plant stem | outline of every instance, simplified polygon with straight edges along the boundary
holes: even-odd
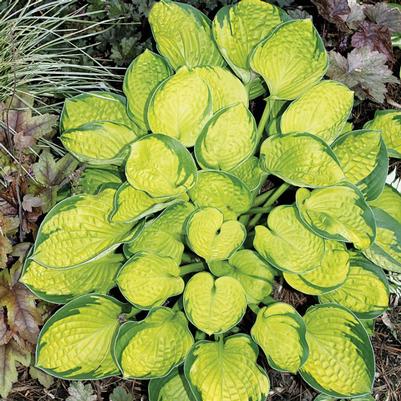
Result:
[[[197,263],[193,263],[181,266],[180,269],[180,275],[181,277],[191,273],[199,272],[205,270],[205,267],[203,262],[195,262]]]
[[[142,310],[139,309],[133,306],[132,305],[130,312],[125,314],[124,316],[127,320],[131,318],[136,316],[136,315],[142,311]]]
[[[272,195],[268,198],[266,202],[263,206],[263,209],[267,209],[268,207],[273,205],[276,200],[290,187],[290,184],[284,182],[281,186],[276,189]],[[248,225],[248,229],[252,228],[257,224],[261,217],[263,213],[257,213],[251,220]]]
[[[253,215],[259,213],[266,213],[270,211],[270,210],[274,207],[270,206],[266,208],[264,207],[256,207],[252,208],[244,214],[249,215]]]
[[[271,109],[271,105],[270,100],[271,99],[267,98],[265,99],[266,103],[264,110],[258,125],[257,132],[257,138],[261,138],[263,134],[264,130],[265,127],[269,119]]]
[[[272,194],[275,190],[274,188],[272,189],[267,191],[261,194],[256,197],[254,202],[253,203],[253,207],[257,207],[262,205],[262,204],[266,202],[266,201]]]
[[[186,253],[185,252],[182,256],[182,259],[181,259],[183,263],[190,263],[195,261],[195,259],[190,255]]]
[[[248,306],[251,311],[256,314],[258,314],[258,313],[260,309],[260,307],[256,304],[249,304]]]

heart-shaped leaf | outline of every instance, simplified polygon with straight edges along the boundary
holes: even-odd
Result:
[[[126,157],[127,145],[137,139],[137,135],[127,126],[111,122],[105,121],[103,122],[92,122],[79,127],[70,129],[63,132],[60,138],[65,148],[76,157],[79,161],[94,165],[107,165],[112,164],[121,165]]]
[[[189,281],[186,286],[183,297],[184,306],[187,317],[195,326],[209,335],[223,333],[235,326],[242,318],[246,310],[247,304],[245,292],[239,281],[231,277],[222,277],[215,279],[210,273],[202,272],[194,275]]]
[[[199,171],[196,184],[189,192],[189,196],[196,206],[201,207],[213,207],[219,209],[224,215],[225,219],[234,219],[239,215],[249,210],[252,204],[252,196],[246,185],[238,178],[230,173],[213,170]]]
[[[224,216],[219,210],[215,208],[208,207],[195,210],[189,217],[186,224],[186,231],[188,246],[198,255],[208,261],[228,259],[244,242],[246,235],[246,229],[242,224],[235,220],[224,221]]]
[[[203,13],[190,5],[169,0],[163,0],[154,4],[149,14],[149,21],[152,31],[159,53],[164,56],[175,70],[184,65],[190,68],[203,65],[214,66],[212,65],[222,66],[224,62],[213,40],[211,30],[211,22]]]
[[[357,249],[366,249],[373,243],[376,233],[376,226],[374,217],[372,211],[364,199],[362,193],[352,184],[345,182],[343,184],[317,189],[310,191],[305,188],[299,189],[296,194],[296,203],[302,219],[309,227],[319,235],[329,239],[347,242],[352,242]]]
[[[347,120],[351,113],[353,105],[353,92],[344,85],[335,81],[324,80],[309,89],[300,97],[290,104],[281,117],[280,123],[281,133],[306,132],[313,134],[321,138],[328,144],[332,143],[342,131]]]
[[[193,70],[182,68],[174,75],[161,83],[154,92],[149,101],[147,119],[150,129],[155,133],[161,133],[175,138],[188,147],[193,146],[203,127],[213,113],[213,109],[211,92],[206,82]]]
[[[279,25],[264,39],[258,44],[250,56],[250,64],[252,69],[263,77],[269,88],[270,94],[273,98],[278,99],[292,100],[296,98],[320,80],[326,72],[328,65],[328,57],[322,40],[312,23],[310,19],[287,21]]]
[[[367,200],[372,200],[378,197],[383,190],[388,171],[388,159],[386,147],[379,131],[367,130],[359,130],[350,132],[340,136],[332,145],[332,148],[339,160],[347,180],[356,185],[361,191]]]
[[[195,145],[195,152],[196,158],[201,167],[222,170],[229,170],[234,168],[253,154],[258,142],[256,131],[256,123],[252,114],[242,103],[225,108],[216,113],[206,124],[201,134],[198,138]]]
[[[256,321],[251,330],[251,334],[253,339],[262,349],[268,360],[270,366],[279,371],[286,371],[296,373],[305,362],[308,356],[308,346],[306,342],[305,335],[306,329],[302,318],[292,306],[284,303],[279,302],[267,307],[262,307],[258,313]]]
[[[301,221],[299,217],[295,206],[282,205],[273,209],[268,216],[267,223],[268,228],[261,225],[256,226],[255,231],[255,236],[253,244],[256,250],[267,260],[274,266],[281,270],[294,273],[305,273],[313,270],[319,267],[325,252],[325,243],[324,239],[318,236],[308,229]]]
[[[153,379],[149,381],[148,391],[149,401],[196,401],[189,384],[181,368],[175,368],[170,374],[162,378],[157,379]]]
[[[70,302],[57,311],[45,324],[39,336],[36,354],[36,366],[40,368],[51,375],[65,379],[98,379],[118,374],[118,369],[113,360],[111,352],[112,341],[118,329],[120,314],[124,312],[124,305],[112,298],[107,296],[94,294],[95,295],[85,295]]]
[[[365,129],[374,130],[381,130],[383,140],[386,145],[388,151],[389,157],[401,158],[401,138],[399,134],[401,129],[401,112],[398,110],[379,110],[375,112],[374,119],[366,123],[364,127]]]
[[[82,125],[97,121],[108,121],[127,126],[139,135],[143,132],[138,127],[129,117],[126,110],[126,101],[124,97],[110,92],[94,91],[96,92],[87,92],[65,100],[63,110],[60,119],[60,131],[62,132],[71,129],[76,129]]]
[[[279,24],[283,21],[283,18],[281,9],[263,1],[257,0],[243,0],[235,4],[223,7],[218,11],[213,21],[213,34],[220,51],[227,62],[236,74],[247,84],[255,78],[255,74],[251,70],[249,63],[249,56],[252,51],[258,42],[264,38]]]
[[[385,275],[381,269],[363,257],[355,254],[350,260],[350,271],[343,285],[337,289],[329,293],[319,296],[320,303],[336,303],[348,308],[358,317],[364,319],[369,319],[374,318],[380,315],[388,308],[389,300],[389,291],[387,279]]]
[[[60,269],[77,266],[95,259],[111,251],[124,242],[128,241],[135,233],[132,229],[132,224],[118,223],[109,223],[107,216],[111,213],[115,190],[107,189],[96,195],[79,195],[68,198],[60,202],[47,214],[40,227],[34,247],[32,259],[43,266]]]
[[[131,145],[130,152],[125,169],[128,182],[136,189],[147,192],[151,197],[160,197],[177,196],[184,193],[194,185],[196,180],[196,165],[191,155],[185,147],[179,142],[173,138],[159,134],[154,134],[142,137]]]
[[[373,350],[368,336],[363,326],[355,316],[344,307],[332,304],[320,305],[310,307],[304,317],[307,330],[306,337],[309,348],[309,357],[300,371],[302,378],[316,390],[336,398],[347,397],[354,397],[371,394],[374,377],[375,365]]]
[[[344,175],[339,162],[334,153],[326,143],[318,137],[307,133],[295,133],[282,136],[280,135],[271,136],[262,143],[261,150],[261,157],[262,167],[269,173],[278,176],[290,184],[302,187],[319,187],[333,185],[344,179]]]
[[[236,252],[230,257],[228,261],[215,261],[209,263],[209,267],[212,273],[218,277],[227,276],[232,277],[238,280],[245,290],[248,303],[258,304],[272,292],[274,280],[276,273],[275,269],[264,260],[254,251],[247,249],[243,249]]]
[[[146,118],[147,118],[147,105],[151,94],[160,83],[171,75],[171,70],[165,60],[160,56],[147,49],[134,59],[128,68],[125,74],[123,87],[124,93],[127,98],[128,111],[138,125],[142,130],[147,131],[148,129]]]
[[[349,272],[349,261],[350,257],[345,244],[331,240],[327,240],[325,243],[325,252],[320,264],[319,267],[312,271],[302,274],[297,274],[284,272],[283,275],[288,284],[297,290],[303,293],[313,295],[320,295],[334,290],[342,285],[346,279]]]
[[[115,286],[115,278],[122,265],[124,259],[121,254],[110,253],[94,261],[86,263],[71,269],[55,269],[44,267],[30,259],[26,259],[23,273],[20,279],[36,296],[48,302],[60,304],[64,304],[77,297],[88,293],[92,293],[106,294],[111,288]]]
[[[180,270],[178,264],[173,259],[166,257],[161,257],[154,254],[146,253],[137,253],[125,263],[118,275],[117,279],[117,283],[122,293],[127,300],[136,306],[142,309],[149,309],[153,307],[162,305],[170,297],[181,294],[184,288],[184,282],[180,275]]]
[[[270,388],[269,380],[264,370],[257,363],[258,349],[249,336],[243,335],[234,335],[218,342],[208,341],[199,341],[194,345],[185,362],[185,374],[192,386],[197,401],[211,401],[222,400],[233,401],[240,400],[265,401]]]
[[[182,363],[193,344],[193,337],[188,328],[188,323],[183,313],[179,311],[174,311],[168,308],[160,307],[150,311],[148,315],[144,320],[137,322],[129,321],[122,325],[115,340],[114,351],[114,357],[122,373],[124,378],[154,378],[166,376],[173,368]]]

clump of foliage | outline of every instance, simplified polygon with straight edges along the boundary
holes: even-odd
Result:
[[[159,54],[146,50],[132,62],[124,78],[124,97],[107,92],[91,92],[66,100],[61,118],[61,141],[70,153],[89,166],[80,182],[81,194],[60,201],[44,218],[21,279],[39,298],[63,305],[43,326],[37,345],[35,365],[51,375],[67,379],[96,379],[121,374],[124,378],[147,379],[150,400],[179,401],[264,400],[269,392],[269,378],[258,362],[259,347],[273,369],[300,374],[309,385],[322,393],[320,400],[345,397],[369,400],[375,373],[374,355],[367,330],[388,307],[389,289],[383,269],[401,272],[401,195],[385,184],[390,156],[400,157],[400,111],[379,112],[362,130],[354,130],[348,121],[353,105],[353,92],[341,83],[322,79],[328,68],[328,55],[311,20],[291,20],[280,8],[258,0],[243,0],[218,12],[213,22],[191,5],[164,0],[153,5],[149,19]],[[294,307],[271,297],[278,275],[297,291],[316,297],[317,302],[302,315]],[[266,95],[264,111],[258,124],[248,105]],[[277,188],[262,192],[267,176],[276,176],[283,182]],[[285,192],[291,203],[276,205]],[[244,316],[253,323],[249,334],[243,321]]]

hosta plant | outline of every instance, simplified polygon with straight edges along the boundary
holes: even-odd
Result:
[[[300,374],[309,385],[323,394],[320,399],[370,397],[375,373],[374,356],[367,329],[388,306],[389,291],[384,269],[401,272],[401,195],[385,184],[389,155],[399,156],[400,112],[380,113],[362,129],[354,131],[348,121],[353,105],[353,93],[342,84],[323,79],[329,62],[322,41],[310,20],[291,20],[281,9],[259,0],[244,0],[220,10],[212,23],[198,10],[186,4],[164,0],[153,5],[149,19],[159,54],[147,51],[134,59],[124,79],[124,97],[105,92],[88,93],[66,100],[61,118],[61,139],[66,149],[87,167],[80,183],[80,193],[57,204],[43,221],[21,279],[39,298],[64,305],[44,324],[37,344],[36,367],[63,379],[97,379],[120,374],[126,379],[148,379],[150,401],[265,401],[270,390],[263,355],[272,369]],[[279,276],[296,290],[315,297],[316,303],[302,314],[291,305],[273,299],[274,282]],[[266,105],[257,122],[249,107],[250,102]],[[268,176],[280,185],[266,192],[264,184]]]

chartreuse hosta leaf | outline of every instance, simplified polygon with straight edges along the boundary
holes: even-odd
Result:
[[[162,305],[168,298],[182,293],[184,286],[184,282],[180,275],[180,270],[177,262],[168,257],[163,257],[148,253],[137,253],[130,259],[125,264],[119,273],[117,279],[117,283],[122,293],[127,300],[138,307],[145,309],[149,309],[153,307]]]
[[[221,109],[235,104],[240,103],[247,107],[249,102],[247,90],[240,80],[228,70],[226,68],[214,66],[195,67],[192,71],[206,82],[211,93],[213,113]]]
[[[137,135],[128,126],[106,121],[92,122],[79,127],[70,129],[63,132],[60,138],[65,148],[79,160],[94,165],[103,165],[114,164],[121,165],[126,158],[127,150],[126,146],[130,143],[137,139]]]
[[[311,191],[305,188],[300,188],[296,194],[296,204],[301,217],[308,226],[319,235],[333,240],[348,242],[352,242],[357,249],[365,249],[370,247],[374,240],[376,232],[376,226],[374,217],[371,209],[365,201],[361,192],[352,184],[345,182],[344,183]]]
[[[127,97],[128,112],[132,115],[134,120],[144,132],[148,130],[147,121],[147,106],[150,96],[153,91],[162,81],[170,76],[172,72],[165,60],[160,56],[147,49],[134,59],[128,68],[125,75],[123,87],[125,96]]]
[[[109,222],[108,217],[112,209],[115,190],[107,189],[96,195],[77,195],[66,199],[57,204],[46,216],[40,227],[34,247],[32,259],[43,266],[60,269],[76,266],[98,258],[104,254],[110,252],[122,243],[128,241],[135,232],[130,224]]]
[[[370,201],[369,204],[372,208],[377,208],[382,210],[391,216],[401,224],[401,195],[396,189],[389,185],[385,185],[383,191],[379,197],[374,200]]]
[[[244,226],[236,220],[225,220],[222,212],[216,208],[208,207],[204,207],[196,210],[190,215],[186,223],[186,234],[189,247],[198,255],[208,261],[228,259],[244,242],[246,235],[246,230]]]
[[[368,336],[363,326],[355,316],[344,307],[333,304],[312,306],[303,317],[307,328],[306,337],[309,348],[309,357],[300,371],[302,377],[311,386],[321,392],[334,397],[355,397],[370,394],[374,378],[375,365],[372,347]]]
[[[195,184],[196,178],[196,165],[191,155],[185,147],[175,139],[161,134],[153,134],[142,137],[132,144],[130,150],[125,169],[128,182],[136,189],[147,192],[151,197],[160,197],[177,196],[183,194]]]
[[[65,269],[63,270],[44,267],[30,259],[26,259],[22,276],[20,279],[28,288],[40,298],[52,303],[65,303],[77,297],[91,292],[105,294],[115,285],[115,278],[122,265],[124,259],[121,254],[110,253],[96,260],[71,269]]]
[[[82,94],[76,96],[65,100],[63,109],[60,120],[60,132],[67,130],[77,128],[90,122],[99,121],[108,121],[127,126],[133,130],[136,134],[141,134],[141,130],[129,117],[126,111],[126,101],[124,97],[110,92],[95,91]]]
[[[384,210],[380,208],[373,207],[372,209],[375,219],[377,227],[376,234],[376,238],[372,246],[364,251],[365,256],[375,264],[389,271],[401,272],[401,221],[393,217]]]
[[[281,133],[285,134],[293,132],[308,132],[321,138],[328,144],[332,143],[342,131],[352,110],[353,104],[353,92],[344,85],[336,81],[324,80],[312,87],[296,100],[290,104],[281,117],[280,123]]]
[[[281,270],[294,273],[305,273],[319,267],[325,252],[325,243],[324,239],[314,233],[303,224],[299,217],[295,206],[283,205],[273,209],[268,216],[267,223],[267,227],[260,225],[256,226],[255,231],[255,236],[253,244],[258,253],[260,254],[274,266]]]
[[[188,328],[188,323],[183,312],[177,311],[164,307],[160,307],[151,310],[148,315],[144,320],[137,322],[130,321],[121,326],[115,341],[114,352],[115,359],[122,373],[124,378],[152,378],[166,376],[173,368],[182,363],[194,342],[193,337]]]
[[[303,293],[313,295],[320,295],[334,290],[342,285],[346,279],[349,272],[349,261],[350,257],[345,244],[332,240],[327,240],[325,243],[325,252],[320,264],[315,270],[302,274],[297,274],[284,272],[283,275],[288,284],[297,290]]]
[[[154,4],[149,14],[149,21],[152,31],[159,53],[163,55],[175,70],[182,66],[193,67],[205,65],[213,66],[215,65],[220,66],[224,65],[224,61],[220,54],[216,45],[213,40],[211,30],[211,22],[204,14],[197,9],[189,5],[169,0],[162,0]]]
[[[173,76],[162,82],[153,93],[149,101],[147,119],[150,129],[155,133],[161,133],[175,138],[188,147],[193,146],[204,125],[213,113],[213,108],[211,92],[206,82],[195,71],[182,68]]]
[[[251,156],[243,162],[229,172],[239,178],[248,188],[252,192],[257,190],[261,184],[263,179],[267,175],[260,167],[260,162],[258,158],[254,156]]]
[[[237,401],[264,401],[268,394],[270,387],[269,379],[264,370],[257,364],[258,348],[247,335],[234,335],[216,342],[212,341],[199,341],[192,348],[185,362],[184,370],[187,378],[191,384],[197,401],[214,401],[218,400]]]
[[[118,368],[113,360],[111,352],[112,343],[119,326],[119,317],[122,313],[127,311],[125,306],[113,298],[104,295],[92,294],[77,298],[67,304],[60,309],[46,322],[39,336],[36,353],[36,366],[42,369],[51,375],[65,379],[98,379],[118,374]]]
[[[184,248],[183,242],[184,238],[184,223],[189,214],[194,210],[194,206],[187,202],[181,202],[170,206],[166,209],[155,219],[147,223],[141,233],[131,242],[126,244],[124,250],[128,254],[134,254],[138,252],[146,252],[153,253],[158,255],[172,258],[179,263],[181,259]]]
[[[359,318],[366,319],[374,318],[382,314],[388,308],[389,298],[389,291],[387,279],[383,271],[377,266],[373,264],[363,257],[356,254],[350,259],[350,271],[343,285],[337,289],[329,293],[320,296],[320,303],[336,303],[346,307],[356,314]]]
[[[139,220],[150,214],[155,213],[167,207],[178,200],[174,198],[153,198],[143,191],[136,189],[127,183],[123,183],[116,192],[114,199],[114,205],[110,217],[111,221],[121,222],[120,221],[126,222]]]
[[[225,219],[234,219],[239,215],[247,211],[252,206],[252,196],[247,186],[237,177],[227,172],[212,170],[198,171],[197,181],[195,185],[189,192],[189,196],[196,206],[203,207],[214,207],[219,209],[224,215]]]
[[[164,377],[150,380],[149,382],[148,391],[149,401],[196,401],[189,384],[181,367],[172,370],[170,374]]]
[[[267,84],[272,98],[277,99],[291,100],[296,98],[320,80],[326,72],[328,64],[328,57],[322,40],[312,23],[310,19],[287,21],[279,25],[263,40],[258,44],[250,56],[250,64],[252,69],[261,75]]]
[[[85,169],[79,178],[78,185],[78,193],[94,194],[93,195],[106,188],[111,187],[117,187],[122,183],[122,179],[120,175],[116,166],[110,167],[103,166],[102,168],[97,168],[89,167]]]
[[[251,70],[249,63],[249,55],[259,41],[266,37],[271,31],[274,28],[283,21],[282,12],[278,7],[260,0],[243,0],[233,5],[227,6],[221,8],[216,15],[213,21],[213,34],[221,53],[234,72],[242,79],[244,83],[248,83],[255,78],[255,74]]]
[[[372,200],[378,197],[382,192],[388,172],[388,159],[386,147],[379,131],[369,130],[359,130],[350,132],[340,136],[332,145],[332,148],[339,160],[347,180],[356,185],[362,192],[367,200]]]
[[[209,335],[223,333],[227,331],[240,322],[246,310],[247,304],[246,295],[244,290],[239,281],[231,277],[226,276],[215,279],[209,272],[202,272],[196,274],[190,279],[185,288],[183,299],[184,306],[187,317],[195,326]]]
[[[298,186],[305,187],[319,187],[333,185],[344,179],[344,174],[336,155],[324,141],[318,137],[307,133],[294,133],[282,136],[278,135],[272,136],[268,138],[262,143],[261,150],[261,158],[262,166],[267,172],[277,176],[289,183]]]
[[[400,134],[401,128],[401,110],[379,110],[375,112],[374,119],[365,124],[364,128],[371,130],[379,130],[382,132],[382,136],[387,148],[390,157],[401,158],[401,138]]]
[[[254,251],[247,249],[242,249],[233,254],[228,261],[217,261],[209,263],[209,267],[212,273],[218,277],[227,276],[232,277],[238,280],[245,290],[248,303],[258,304],[272,292],[274,280],[276,273],[275,269],[271,266]]]
[[[252,339],[261,347],[269,362],[270,366],[279,371],[286,371],[296,373],[305,362],[308,356],[308,347],[305,337],[305,325],[302,318],[292,306],[284,303],[279,302],[267,307],[262,307],[258,313],[256,321],[251,330]]]
[[[238,104],[222,109],[213,116],[206,124],[201,134],[198,138],[195,145],[195,154],[198,162],[203,168],[207,168],[223,170],[231,170],[253,154],[258,143],[256,131],[256,123],[252,114],[242,103]]]

